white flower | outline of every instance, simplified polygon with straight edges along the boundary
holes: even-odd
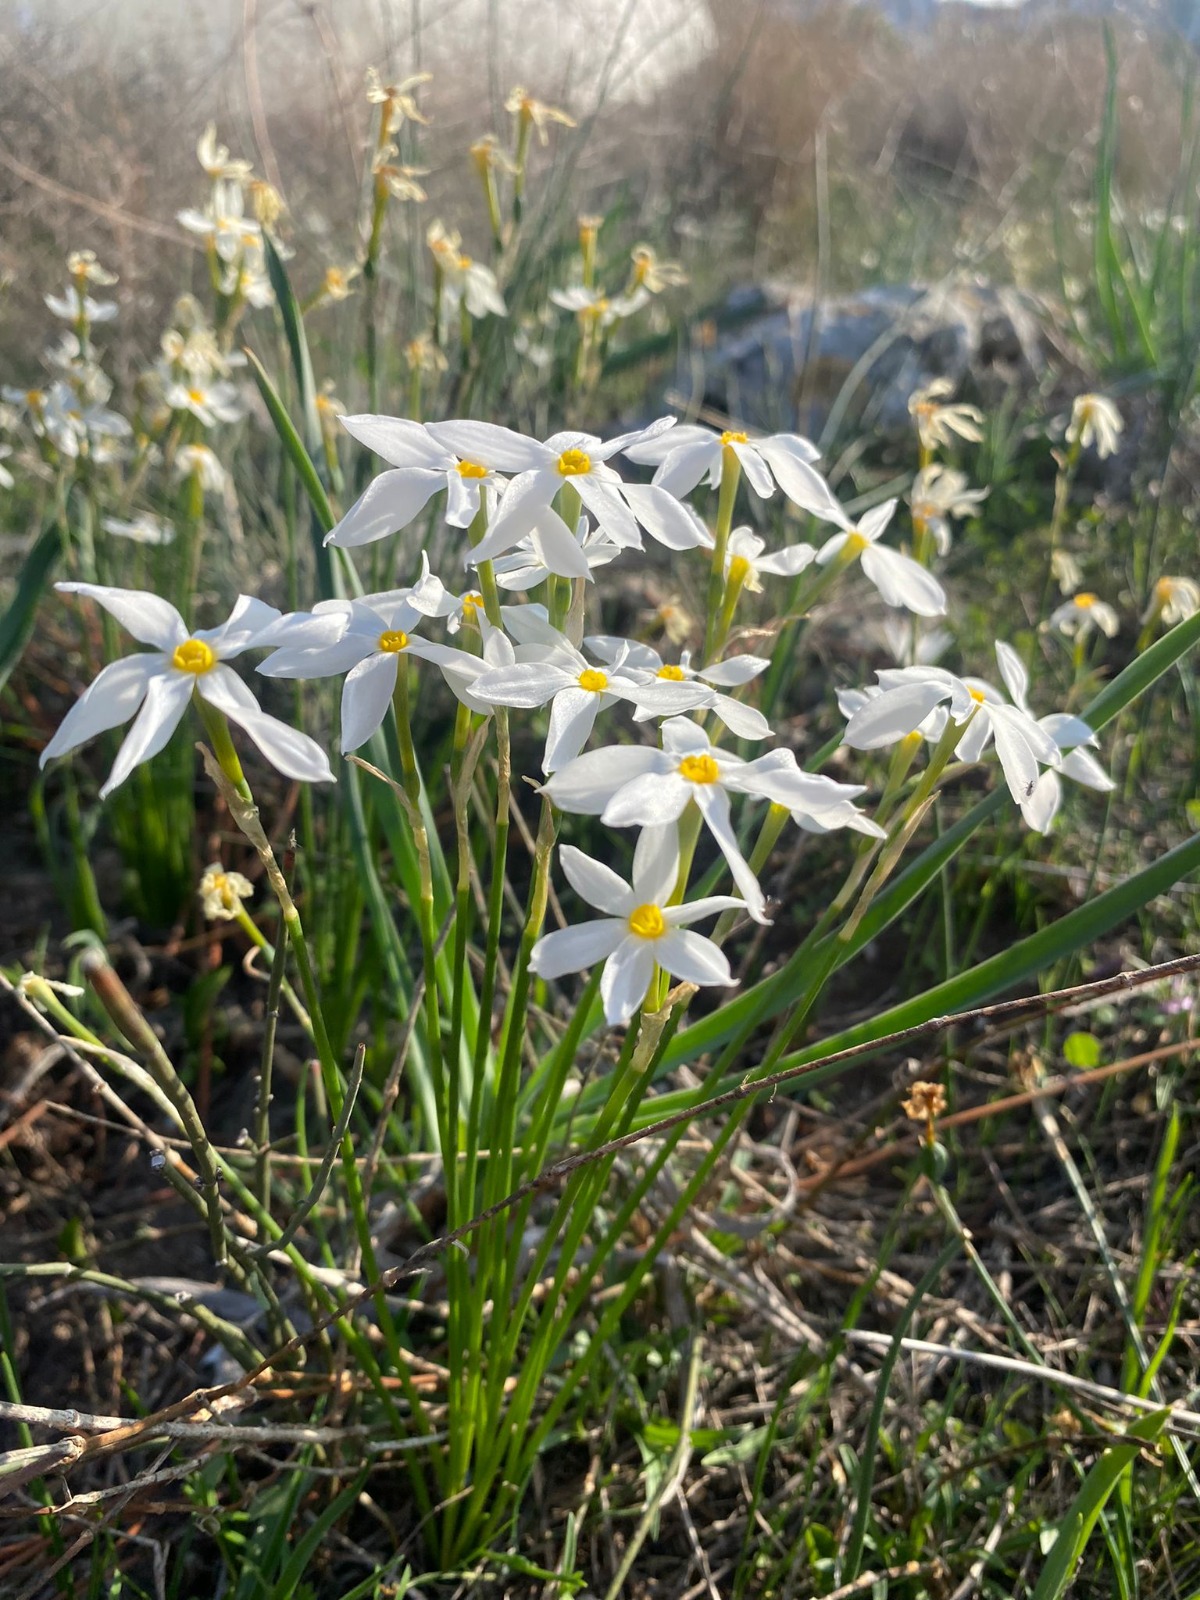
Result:
[[[644,643],[608,636],[590,636],[584,641],[593,654],[605,662],[619,663],[622,671],[642,685],[634,716],[635,722],[692,709],[709,709],[738,737],[755,740],[771,736],[770,725],[760,711],[718,691],[748,683],[768,668],[769,660],[743,654],[698,670],[690,667],[690,652],[683,652],[678,665],[665,663],[660,654]],[[680,685],[690,684],[698,697],[690,705],[677,700]]]
[[[1083,580],[1081,568],[1073,555],[1064,549],[1059,548],[1052,551],[1050,559],[1051,572],[1063,595],[1069,595],[1079,588]]]
[[[228,148],[217,142],[215,123],[208,123],[197,144],[196,153],[200,164],[209,178],[215,182],[221,180],[234,180],[240,183],[249,177],[252,171],[252,163],[242,159],[231,159]]]
[[[679,872],[678,830],[673,826],[643,830],[635,850],[631,886],[610,869],[572,846],[560,846],[559,858],[568,881],[584,901],[606,914],[603,918],[549,933],[538,940],[531,953],[530,972],[549,980],[604,962],[600,990],[608,1023],[626,1025],[646,997],[656,966],[682,980],[699,985],[734,984],[727,958],[711,940],[687,931],[687,925],[724,910],[740,909],[742,902],[731,896],[711,896],[683,905],[668,905]]]
[[[909,411],[917,426],[920,443],[926,451],[950,443],[953,435],[971,442],[982,441],[983,414],[973,405],[941,403],[953,392],[954,384],[949,378],[939,378],[913,393],[909,400]]]
[[[527,538],[521,541],[509,555],[498,558],[493,565],[497,586],[507,591],[528,591],[538,586],[552,573],[564,576],[586,576],[567,560],[565,549],[552,547],[558,537],[557,525],[562,520],[552,510],[548,524],[545,518]],[[588,578],[598,568],[609,564],[618,557],[624,547],[610,539],[604,529],[591,527],[588,517],[584,515],[579,519],[574,537],[586,564]],[[548,526],[552,546],[548,551],[546,532]]]
[[[944,557],[950,549],[950,519],[968,517],[987,497],[990,490],[969,490],[966,474],[934,462],[918,473],[909,498],[914,521],[923,525],[933,538],[939,553]]]
[[[39,419],[46,435],[63,456],[73,459],[82,454],[89,454],[98,459],[109,459],[113,452],[113,441],[126,439],[132,435],[131,425],[125,417],[99,403],[83,400],[71,384],[56,381],[47,395]]]
[[[109,301],[97,302],[83,292],[73,283],[59,296],[48,294],[44,296],[44,303],[54,315],[73,323],[82,319],[89,323],[104,323],[114,320],[118,313],[117,303]]]
[[[67,269],[73,281],[78,285],[93,283],[99,286],[110,286],[119,281],[118,276],[101,265],[94,251],[87,249],[70,252],[67,257]]]
[[[1193,616],[1200,608],[1200,586],[1192,580],[1182,577],[1162,576],[1155,583],[1151,603],[1141,620],[1145,624],[1158,617],[1169,626],[1173,626]]]
[[[169,544],[174,540],[175,530],[172,525],[149,513],[141,512],[129,521],[110,516],[104,518],[102,525],[105,531],[113,535],[140,544],[158,546]]]
[[[609,672],[594,666],[559,633],[550,645],[520,646],[515,663],[483,673],[471,687],[477,698],[499,705],[529,709],[550,704],[550,722],[541,768],[549,774],[576,758],[592,732],[597,714],[620,699],[637,701],[638,681],[622,673],[619,665]],[[699,701],[693,696],[685,704],[672,709],[691,710]],[[528,659],[535,651],[538,659]]]
[[[752,593],[762,593],[761,574],[776,576],[794,576],[805,570],[817,558],[816,548],[804,542],[764,557],[765,541],[745,526],[733,529],[727,543],[724,567],[727,581],[736,584]]]
[[[557,493],[570,484],[613,543],[641,548],[640,526],[669,548],[679,550],[700,547],[706,539],[697,519],[670,494],[651,485],[625,485],[607,461],[632,443],[655,436],[673,426],[672,418],[663,418],[646,428],[606,441],[587,433],[561,432],[541,443],[489,422],[455,421],[429,424],[428,432],[448,449],[490,466],[494,471],[518,473],[508,487],[484,540],[474,549],[474,560],[490,559],[511,549],[540,526]]]
[[[433,255],[442,279],[442,308],[444,320],[462,304],[471,317],[478,319],[490,313],[500,316],[507,316],[507,308],[495,275],[490,269],[461,251],[461,239],[457,231],[448,231],[440,221],[434,221],[427,230],[427,244]]]
[[[103,799],[138,765],[164,748],[195,694],[243,729],[270,763],[286,775],[304,781],[334,781],[326,754],[312,739],[265,713],[244,683],[224,663],[256,644],[258,636],[280,613],[250,596],[240,595],[227,621],[215,628],[190,632],[175,607],[156,595],[139,591],[72,582],[54,585],[60,592],[81,594],[97,601],[135,638],[155,648],[108,664],[75,704],[41,755],[40,766],[138,714],[99,793]]]
[[[200,881],[198,893],[202,901],[203,914],[210,920],[233,921],[242,907],[242,901],[251,898],[254,892],[254,885],[242,874],[235,871],[225,871],[217,862],[207,868]]]
[[[172,410],[189,412],[205,427],[211,428],[219,422],[226,423],[237,422],[245,413],[237,387],[224,381],[211,383],[200,377],[191,377],[187,383],[173,382],[166,387],[164,395],[165,402]]]
[[[1076,594],[1053,611],[1047,620],[1047,625],[1060,631],[1069,638],[1083,638],[1096,629],[1111,638],[1119,632],[1120,624],[1119,616],[1113,607],[1102,601],[1093,593],[1084,591]]]
[[[1032,796],[1038,780],[1038,763],[1057,768],[1061,763],[1060,750],[1053,738],[1020,705],[1008,705],[991,685],[977,678],[964,679],[936,666],[914,666],[877,672],[881,692],[871,696],[850,716],[843,741],[855,749],[880,749],[914,733],[929,734],[927,718],[944,705],[952,721],[965,729],[955,748],[962,761],[976,762],[992,738],[1013,799],[1020,805]],[[1012,693],[1013,673],[1011,654],[997,651],[1001,672]]]
[[[550,290],[549,300],[561,308],[575,313],[581,324],[605,329],[636,314],[650,302],[650,293],[644,288],[635,289],[633,293],[608,297],[598,290],[578,285],[562,290]]]
[[[10,471],[0,464],[0,488],[13,489],[15,481]],[[0,449],[0,462],[12,455],[12,446],[2,445]]]
[[[341,416],[340,423],[354,438],[388,462],[392,469],[377,476],[324,541],[347,547],[365,544],[410,525],[437,492],[447,490],[446,521],[458,528],[467,528],[479,512],[483,490],[498,491],[502,484],[494,469],[466,455],[455,454],[422,425],[410,420],[376,415]]]
[[[441,584],[434,578],[427,593],[412,588],[365,596],[362,600],[321,602],[312,613],[292,613],[264,632],[259,642],[279,646],[257,668],[265,676],[311,679],[346,673],[341,702],[341,751],[346,754],[364,744],[382,724],[396,687],[401,657],[413,656],[439,664],[461,652],[416,637],[416,631],[437,603],[431,588],[441,591]]]
[[[222,492],[226,482],[226,474],[213,451],[207,445],[193,444],[180,448],[174,458],[174,474],[179,481],[194,475],[205,492]]]
[[[177,220],[184,228],[205,238],[223,262],[232,264],[245,249],[260,249],[262,236],[259,224],[246,216],[243,191],[239,183],[221,178],[214,182],[208,204],[203,211],[191,207],[177,213]]]
[[[1116,452],[1124,425],[1120,412],[1111,400],[1097,394],[1084,394],[1075,398],[1065,438],[1069,444],[1078,443],[1083,450],[1094,446],[1098,455],[1103,459]]]
[[[786,433],[752,439],[745,431],[731,430],[719,433],[697,425],[680,425],[664,438],[632,443],[622,451],[630,460],[657,468],[652,482],[678,497],[686,496],[704,479],[715,489],[721,482],[725,448],[731,448],[751,489],[762,499],[771,496],[777,485],[789,499],[807,511],[814,496],[820,501],[829,492],[810,464],[820,456],[815,446],[802,436]]]
[[[1099,792],[1111,792],[1116,786],[1086,747],[1098,747],[1098,739],[1091,727],[1079,717],[1066,713],[1053,713],[1038,719],[1038,724],[1054,742],[1062,754],[1058,770],[1051,768],[1041,774],[1032,792],[1019,803],[1025,823],[1036,832],[1048,832],[1060,808],[1062,794],[1059,773]],[[1004,642],[998,641],[995,648],[1004,678],[1015,705],[1027,713],[1028,674],[1016,652]]]
[[[940,616],[946,612],[946,595],[939,582],[916,561],[877,542],[892,519],[897,503],[893,498],[865,513],[857,524],[851,521],[833,495],[827,491],[823,505],[809,507],[814,515],[837,524],[843,531],[826,542],[817,553],[817,561],[824,565],[839,556],[848,561],[858,554],[865,575],[874,585],[886,604],[904,608],[922,616]]]

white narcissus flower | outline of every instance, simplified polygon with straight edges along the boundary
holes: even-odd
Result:
[[[438,491],[447,491],[446,521],[457,528],[467,528],[480,510],[484,489],[498,491],[502,484],[494,468],[466,454],[456,454],[440,442],[427,428],[411,420],[366,414],[340,417],[341,425],[359,442],[388,462],[391,469],[378,475],[324,541],[346,547],[362,545],[409,526]]]
[[[1065,438],[1069,444],[1078,444],[1083,450],[1094,446],[1101,459],[1107,458],[1117,450],[1124,425],[1120,412],[1112,401],[1103,396],[1095,394],[1084,394],[1075,398]]]
[[[644,288],[636,288],[633,293],[608,297],[598,290],[578,285],[562,290],[550,290],[549,300],[561,308],[575,313],[582,324],[606,329],[636,314],[650,302],[650,293]]]
[[[456,230],[447,230],[439,220],[428,227],[426,239],[441,275],[443,321],[462,304],[472,318],[479,319],[490,313],[500,316],[507,316],[507,308],[494,271],[461,251],[461,238]]]
[[[198,891],[204,915],[210,920],[227,921],[235,920],[242,907],[242,902],[254,895],[254,885],[240,872],[224,870],[219,863],[214,863],[207,868],[201,878]]]
[[[10,471],[0,464],[0,487],[7,489],[13,489],[15,481]],[[0,449],[0,462],[12,455],[12,446],[2,445]]]
[[[212,181],[231,180],[241,183],[250,177],[253,165],[245,159],[231,159],[228,147],[217,142],[216,124],[210,122],[201,134],[196,147],[197,158],[206,174]]]
[[[698,670],[690,667],[690,652],[682,652],[679,665],[665,663],[659,653],[644,643],[608,636],[590,636],[584,640],[589,649],[604,662],[619,663],[622,671],[643,685],[633,719],[638,722],[691,709],[710,709],[738,737],[755,740],[771,736],[771,727],[760,711],[719,690],[743,685],[761,674],[771,663],[766,659],[743,654]],[[691,684],[699,693],[692,707],[677,700],[678,685]]]
[[[190,207],[177,213],[177,221],[187,230],[205,238],[225,264],[233,264],[243,250],[261,248],[261,229],[258,223],[245,216],[244,194],[240,183],[223,179],[214,182],[208,204],[203,211]]]
[[[582,502],[615,544],[641,548],[640,526],[669,548],[679,550],[700,547],[706,538],[695,517],[671,495],[653,486],[624,484],[607,461],[632,443],[657,436],[674,425],[674,418],[663,418],[648,427],[604,442],[590,433],[560,432],[541,443],[497,425],[470,420],[428,424],[429,433],[449,450],[487,464],[496,471],[517,474],[508,487],[483,541],[473,551],[474,560],[492,559],[509,551],[540,527],[558,492],[569,485],[577,491]]]
[[[815,446],[802,436],[786,433],[754,438],[742,430],[727,430],[719,434],[703,426],[680,424],[667,437],[633,443],[622,452],[633,462],[656,466],[653,482],[679,498],[687,495],[704,479],[714,489],[721,484],[725,448],[731,448],[751,489],[762,499],[773,495],[776,485],[797,505],[809,511],[811,499],[821,500],[829,492],[811,464],[820,456]]]
[[[827,541],[817,553],[817,561],[823,566],[839,556],[848,561],[858,555],[865,575],[873,584],[886,604],[904,608],[920,616],[940,616],[946,612],[946,595],[939,582],[914,559],[877,543],[891,521],[898,502],[894,498],[866,512],[857,523],[850,519],[828,489],[823,504],[809,507],[813,515],[838,525],[843,531]]]
[[[1190,579],[1182,577],[1162,576],[1155,583],[1150,605],[1141,620],[1145,624],[1159,617],[1167,626],[1173,626],[1188,619],[1200,610],[1200,585]]]
[[[346,673],[341,702],[341,752],[357,750],[382,725],[394,693],[402,657],[413,656],[439,665],[463,652],[416,637],[416,630],[433,613],[433,585],[440,596],[441,584],[434,578],[424,593],[412,588],[371,595],[355,600],[322,602],[310,613],[292,613],[264,632],[260,642],[278,646],[256,669],[266,676],[308,680]]]
[[[175,455],[173,469],[175,477],[180,480],[193,476],[197,478],[203,491],[211,493],[223,492],[227,480],[225,471],[215,454],[209,447],[201,444],[192,444],[180,448]]]
[[[1056,744],[1062,754],[1058,770],[1051,768],[1041,774],[1031,794],[1019,804],[1023,817],[1029,828],[1041,833],[1048,832],[1060,808],[1062,796],[1060,774],[1099,792],[1111,792],[1116,786],[1086,747],[1099,747],[1095,731],[1082,719],[1067,713],[1052,713],[1038,719],[1038,724]],[[995,648],[1003,677],[1014,703],[1021,710],[1028,713],[1027,701],[1028,676],[1024,665],[1010,645],[998,640]]]
[[[191,413],[206,429],[220,423],[238,422],[245,413],[241,398],[235,385],[225,382],[209,382],[197,375],[186,382],[173,382],[167,385],[164,392],[165,403],[173,410]]]
[[[1083,638],[1097,629],[1110,638],[1119,633],[1120,621],[1117,611],[1093,593],[1084,591],[1076,594],[1053,611],[1047,620],[1047,625],[1057,629],[1069,638]]]
[[[969,442],[981,442],[983,415],[976,406],[959,403],[945,404],[945,400],[954,390],[954,383],[949,378],[938,378],[913,393],[909,400],[909,412],[916,424],[921,445],[927,451],[948,444],[956,436]]]
[[[714,942],[688,931],[686,925],[725,910],[740,909],[742,902],[731,896],[709,896],[689,904],[669,905],[679,870],[678,830],[673,826],[643,830],[635,850],[631,885],[604,865],[571,846],[560,846],[559,857],[565,876],[582,899],[605,914],[603,918],[552,932],[539,939],[531,952],[530,971],[549,980],[604,962],[600,990],[607,1021],[614,1026],[628,1023],[645,998],[657,965],[676,978],[702,986],[734,984],[727,959]]]
[[[592,664],[560,634],[555,633],[551,645],[521,645],[513,664],[483,673],[471,686],[474,696],[491,704],[530,709],[550,704],[550,723],[541,765],[547,775],[576,758],[591,734],[598,714],[620,699],[637,702],[639,682],[623,673],[619,665],[607,671]],[[691,696],[673,710],[690,710],[698,704],[700,696]]]
[[[77,322],[81,319],[89,323],[104,323],[114,320],[119,312],[116,302],[107,301],[99,302],[82,292],[77,285],[71,284],[61,296],[49,294],[44,296],[44,303],[53,314],[66,321]]]
[[[334,780],[326,754],[314,740],[264,712],[249,689],[224,663],[257,644],[258,635],[280,616],[277,610],[254,598],[240,595],[227,621],[215,628],[190,632],[175,607],[155,594],[70,581],[54,585],[60,592],[81,594],[95,600],[138,640],[155,648],[106,665],[77,702],[42,753],[40,765],[123,723],[138,713],[99,795],[104,799],[139,765],[163,749],[195,694],[244,730],[270,763],[289,777],[309,782]]]
[[[950,547],[950,519],[970,516],[988,496],[989,489],[970,490],[966,474],[933,462],[918,474],[910,495],[910,506],[914,522],[923,525],[933,539],[939,554],[945,557]]]
[[[799,575],[818,557],[816,548],[804,542],[764,557],[765,541],[745,526],[732,529],[727,542],[724,568],[727,581],[754,593],[763,592],[759,574],[788,577]]]
[[[1053,737],[1018,705],[1008,705],[994,687],[979,678],[961,678],[934,665],[881,670],[877,675],[882,690],[850,715],[843,741],[855,749],[879,749],[915,733],[927,733],[926,719],[943,705],[954,722],[965,729],[955,748],[962,761],[978,761],[989,740],[994,740],[1001,766],[1012,796],[1019,806],[1033,795],[1038,779],[1038,763],[1051,767],[1061,766],[1061,752]],[[1011,670],[1006,657],[999,655],[1001,673],[1007,677]]]
[[[171,543],[175,537],[175,529],[171,524],[149,513],[139,513],[128,521],[110,516],[103,519],[102,527],[110,534],[139,544],[159,546]]]

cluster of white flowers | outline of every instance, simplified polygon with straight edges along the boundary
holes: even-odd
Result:
[[[479,568],[479,586],[459,592],[423,565],[412,585],[286,614],[244,595],[219,628],[190,632],[174,607],[148,593],[73,583],[58,587],[96,600],[151,649],[102,670],[46,748],[43,762],[137,715],[101,793],[106,794],[164,745],[194,697],[207,724],[215,711],[242,728],[280,772],[308,782],[334,779],[325,753],[313,740],[265,713],[226,661],[251,649],[270,650],[257,669],[265,676],[307,680],[343,675],[339,747],[355,751],[382,726],[410,657],[428,664],[473,714],[549,707],[541,791],[561,812],[597,816],[607,827],[640,829],[631,885],[568,845],[559,854],[567,879],[604,919],[545,936],[534,949],[534,970],[548,978],[604,960],[601,991],[609,1021],[626,1022],[646,995],[656,967],[698,985],[732,981],[720,948],[684,926],[717,911],[739,911],[767,923],[767,898],[739,843],[733,808],[765,801],[811,832],[847,828],[876,839],[886,833],[860,806],[867,788],[804,771],[791,748],[778,746],[747,760],[721,747],[724,733],[759,743],[774,736],[766,716],[743,698],[770,663],[760,656],[725,652],[725,632],[711,661],[668,661],[642,641],[585,631],[584,612],[594,569],[642,547],[644,535],[678,553],[696,550],[723,575],[725,613],[769,576],[823,587],[857,562],[887,604],[921,620],[945,613],[946,594],[928,567],[884,542],[896,501],[850,516],[816,468],[814,446],[796,435],[721,434],[665,419],[607,440],[579,431],[538,440],[490,423],[466,420],[427,424],[381,416],[342,417],[345,430],[389,463],[327,536],[334,547],[355,547],[399,531],[444,492],[444,521],[462,537],[463,564]],[[1009,788],[1030,827],[1048,828],[1060,804],[1059,774],[1103,790],[1111,783],[1088,751],[1094,732],[1075,716],[1034,717],[1027,707],[1028,673],[1013,649],[996,644],[1007,698],[987,682],[921,663],[880,671],[876,687],[840,694],[847,746],[861,751],[925,739],[971,763],[993,745]],[[766,556],[764,541],[745,527],[712,531],[685,498],[703,481],[719,489],[723,474],[744,475],[756,497],[782,493],[798,510],[836,530],[822,546],[799,544]],[[692,805],[724,859],[739,894],[686,902],[678,823]],[[560,585],[554,612],[540,603],[484,606],[495,559],[510,590]],[[657,725],[655,742],[590,745],[598,720],[623,707],[635,726]],[[949,473],[942,479],[942,516],[979,502]],[[619,456],[655,468],[651,483],[632,483],[616,469]],[[927,470],[922,494],[937,493],[936,475]]]

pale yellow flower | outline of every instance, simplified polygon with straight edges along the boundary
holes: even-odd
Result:
[[[212,181],[229,180],[244,182],[252,173],[252,163],[243,159],[231,159],[229,149],[217,142],[215,123],[208,123],[197,144],[197,157],[206,174]]]
[[[399,164],[392,159],[397,153],[395,145],[388,142],[377,152],[372,165],[372,172],[382,180],[393,197],[404,202],[425,202],[427,194],[423,187],[415,180],[426,175],[428,170]]]
[[[109,286],[118,282],[118,275],[107,270],[100,265],[94,252],[89,249],[70,253],[67,258],[68,271],[79,286],[90,283],[100,286]]]
[[[1074,556],[1064,549],[1057,549],[1052,552],[1050,560],[1051,572],[1063,595],[1070,595],[1082,585],[1082,572]]]
[[[515,165],[502,149],[496,136],[490,132],[473,143],[469,148],[469,155],[482,178],[492,171],[499,170],[512,173]]]
[[[1158,579],[1154,587],[1151,603],[1141,621],[1146,623],[1160,617],[1165,624],[1173,626],[1188,619],[1200,611],[1200,585],[1188,578],[1163,576]]]
[[[575,120],[568,113],[539,101],[521,86],[513,88],[505,104],[505,110],[515,117],[521,125],[527,129],[531,126],[537,133],[540,142],[544,147],[548,142],[547,124],[554,123],[570,128],[577,127]]]
[[[1124,424],[1120,412],[1111,400],[1096,394],[1082,394],[1075,399],[1066,435],[1068,444],[1078,443],[1081,449],[1094,448],[1102,460],[1117,450]]]
[[[632,283],[635,288],[641,287],[651,294],[657,294],[671,288],[687,285],[688,276],[677,262],[659,260],[653,248],[645,244],[638,244],[631,250],[632,274]]]
[[[319,291],[321,298],[336,302],[344,300],[353,294],[352,282],[361,273],[361,267],[356,264],[349,267],[330,266],[325,271]]]
[[[417,371],[431,375],[445,372],[448,367],[448,358],[427,333],[407,341],[403,348],[404,357],[410,371]]]
[[[983,416],[977,407],[965,404],[947,404],[941,403],[953,392],[954,384],[948,378],[939,378],[913,393],[909,400],[909,411],[916,424],[921,445],[927,451],[948,444],[954,435],[971,442],[981,442]]]
[[[242,902],[252,897],[255,887],[244,875],[235,871],[225,871],[218,863],[208,866],[201,879],[199,889],[204,915],[210,920],[234,921],[242,909]]]
[[[278,190],[269,182],[262,179],[250,181],[248,188],[252,209],[259,224],[266,229],[274,228],[284,210],[284,202]]]
[[[369,68],[366,75],[368,102],[383,106],[384,125],[387,133],[394,131],[405,120],[428,125],[428,119],[419,111],[412,91],[432,80],[432,73],[413,74],[395,84],[383,84],[377,69]]]

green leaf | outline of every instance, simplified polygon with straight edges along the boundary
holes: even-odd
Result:
[[[1169,1408],[1139,1418],[1125,1430],[1133,1442],[1116,1444],[1106,1449],[1088,1473],[1072,1506],[1057,1527],[1049,1555],[1030,1600],[1057,1600],[1066,1593],[1092,1532],[1109,1497],[1124,1474],[1130,1471],[1143,1445],[1157,1439],[1170,1415]]]
[[[1069,1065],[1080,1070],[1091,1070],[1100,1064],[1102,1049],[1100,1041],[1091,1032],[1077,1031],[1068,1035],[1063,1043],[1063,1056]]]
[[[269,235],[264,230],[263,243],[269,278],[283,322],[292,360],[304,423],[305,439],[308,450],[314,457],[320,455],[321,433],[315,398],[315,382],[303,320],[303,315],[278,249]]]
[[[15,666],[33,629],[37,607],[47,589],[62,552],[62,541],[58,527],[52,523],[43,530],[25,557],[13,598],[0,620],[0,690],[4,686]]]

